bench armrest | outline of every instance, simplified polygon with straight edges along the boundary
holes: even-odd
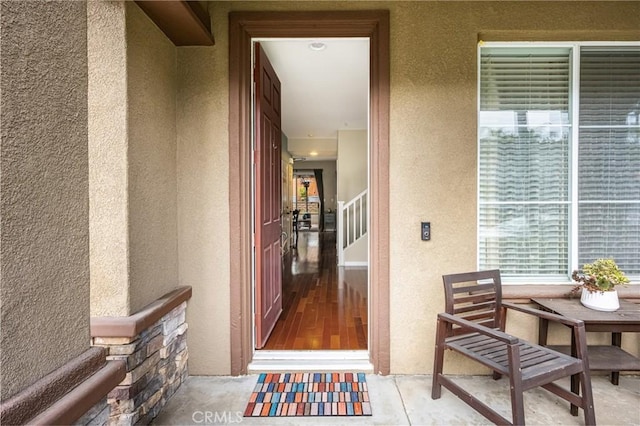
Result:
[[[461,318],[447,313],[438,313],[438,320],[441,320],[466,328],[508,344],[514,344],[518,343],[519,339],[502,331],[490,328]]]
[[[571,327],[578,327],[584,324],[582,320],[581,320],[563,316],[549,312],[528,307],[514,304],[509,302],[503,302],[502,305],[507,308],[511,309],[525,313],[536,316],[540,318],[556,322],[558,322]]]

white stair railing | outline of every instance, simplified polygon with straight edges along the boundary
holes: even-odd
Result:
[[[344,266],[345,262],[345,250],[367,233],[367,205],[368,191],[366,189],[351,200],[346,203],[343,201],[338,201],[337,218],[337,239],[338,261],[338,266]]]

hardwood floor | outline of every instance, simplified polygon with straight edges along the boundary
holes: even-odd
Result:
[[[297,248],[292,251],[283,259],[283,311],[264,349],[271,350],[319,350],[323,349],[366,350],[368,322],[367,317],[367,268],[337,268],[335,244],[335,232],[299,232]]]

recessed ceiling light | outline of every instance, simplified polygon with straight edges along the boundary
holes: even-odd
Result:
[[[311,151],[310,154],[310,156],[316,156],[319,154],[315,151]]]
[[[312,42],[308,45],[311,50],[316,51],[320,51],[325,50],[327,46],[326,45],[325,43],[317,41],[313,42]]]

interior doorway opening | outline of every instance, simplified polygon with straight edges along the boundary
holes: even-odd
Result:
[[[253,39],[265,52],[281,86],[281,138],[281,165],[282,281],[281,314],[265,341],[263,334],[265,326],[259,323],[255,327],[256,351],[302,351],[313,350],[364,351],[362,358],[368,358],[369,324],[369,300],[368,235],[361,235],[359,260],[356,265],[338,265],[336,232],[342,220],[337,206],[350,202],[345,197],[368,191],[369,183],[369,49],[369,39],[360,37],[331,39]],[[254,170],[253,213],[257,228],[263,226],[256,209],[265,205],[265,190],[258,186],[260,165]],[[299,48],[315,50],[318,45],[331,50],[333,55],[322,58],[311,52],[305,69],[300,63]],[[266,293],[256,279],[253,295],[254,312],[259,312],[262,302],[260,292]],[[262,107],[255,105],[253,138],[258,138],[264,124],[258,113]],[[253,276],[259,278],[262,251],[256,246]],[[369,213],[367,209],[357,217],[361,229],[369,229]],[[255,93],[256,105],[265,93]],[[256,140],[252,146],[259,147],[261,142]],[[339,244],[342,250],[353,249]],[[262,319],[255,313],[256,323]],[[354,143],[354,134],[361,142]]]
[[[296,219],[292,224],[293,229],[292,233],[297,236],[298,231],[302,230],[317,231],[321,230],[320,215],[321,208],[320,197],[318,190],[318,183],[313,173],[306,172],[294,171],[294,175],[292,192],[293,196],[293,209]],[[292,248],[296,248],[296,243]]]

